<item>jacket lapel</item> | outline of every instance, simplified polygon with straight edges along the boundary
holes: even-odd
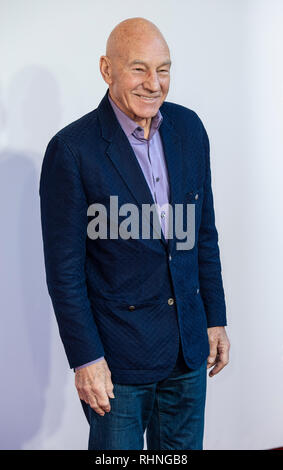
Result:
[[[106,152],[119,173],[131,194],[139,206],[143,204],[155,204],[151,192],[134,152],[130,144],[117,119],[108,99],[108,89],[98,108],[98,114],[101,125],[103,138],[109,142]],[[170,203],[174,209],[173,203],[182,202],[182,166],[180,137],[176,133],[168,117],[160,107],[163,116],[163,120],[159,129],[163,145],[168,170],[170,191]],[[168,247],[171,253],[175,246],[175,234],[174,238],[168,240]],[[162,230],[160,228],[161,236],[160,240],[167,248],[167,243],[164,237]],[[153,227],[152,217],[150,222]]]
[[[183,203],[183,199],[184,187],[183,180],[185,173],[183,166],[183,157],[182,152],[181,139],[165,111],[162,105],[160,109],[163,117],[163,120],[159,129],[161,138],[163,143],[163,147],[166,161],[169,179],[170,193],[169,201],[172,207],[173,213],[173,238],[169,238],[168,242],[169,252],[172,254],[176,247],[176,237],[174,223],[175,225],[175,203]]]

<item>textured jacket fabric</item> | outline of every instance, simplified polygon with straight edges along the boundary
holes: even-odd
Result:
[[[88,235],[88,225],[94,217],[88,215],[88,207],[95,203],[103,204],[110,216],[110,196],[118,195],[119,205],[130,203],[137,205],[142,220],[142,204],[154,204],[151,193],[131,146],[116,117],[107,97],[108,90],[97,108],[60,130],[49,142],[43,159],[39,187],[42,231],[47,285],[70,367],[74,368],[104,355],[112,374],[112,381],[118,383],[147,383],[167,378],[175,364],[181,339],[185,362],[193,369],[198,368],[209,354],[207,327],[226,325],[226,310],[211,182],[209,140],[203,124],[195,112],[183,106],[165,101],[160,109],[163,119],[160,129],[168,170],[170,187],[170,204],[195,204],[195,242],[193,248],[188,250],[177,249],[177,234],[167,243],[162,232],[160,238],[142,238],[141,229],[139,238],[104,238],[91,239]],[[184,231],[186,227],[186,210],[184,210]],[[126,217],[119,216],[119,224]]]

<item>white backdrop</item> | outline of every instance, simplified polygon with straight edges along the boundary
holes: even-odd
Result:
[[[67,363],[45,282],[38,191],[40,168],[47,143],[57,130],[96,107],[107,89],[98,69],[99,56],[104,54],[107,36],[118,22],[129,17],[142,16],[156,23],[168,40],[173,61],[171,89],[167,99],[194,109],[204,122],[210,138],[214,197],[229,325],[227,329],[231,342],[231,362],[221,374],[208,380],[205,439],[205,449],[264,449],[283,445],[283,421],[282,268],[283,264],[282,243],[283,102],[282,28],[283,2],[279,0],[145,0],[139,5],[129,0],[0,0],[0,55],[1,59],[0,104],[0,199],[1,208],[0,255],[1,316],[0,349],[1,358],[0,449],[87,449],[88,427],[74,385],[74,374]]]

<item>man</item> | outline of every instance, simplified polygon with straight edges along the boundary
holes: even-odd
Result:
[[[90,426],[89,449],[143,449],[143,435],[146,429],[147,449],[202,449],[207,368],[211,368],[210,377],[216,374],[228,363],[229,341],[225,331],[226,317],[217,232],[215,225],[210,166],[209,143],[203,124],[195,112],[182,106],[164,101],[169,89],[171,60],[168,46],[158,27],[144,18],[130,18],[118,24],[107,39],[106,55],[100,57],[100,71],[109,88],[98,107],[58,132],[49,142],[43,162],[40,183],[41,213],[47,283],[70,367],[75,369],[75,384]],[[118,196],[120,209],[124,204],[135,205],[138,215],[143,215],[142,206],[155,204],[162,233],[160,237],[143,237],[139,226],[137,236],[124,237],[113,218],[112,196]],[[169,228],[172,218],[169,207],[177,204],[194,208],[194,226],[185,209],[185,219],[195,236],[190,250],[178,240],[179,226],[172,235]],[[94,237],[91,224],[101,207],[106,220],[104,236]],[[125,211],[119,213],[120,220],[127,215]],[[156,231],[152,218],[149,225]]]

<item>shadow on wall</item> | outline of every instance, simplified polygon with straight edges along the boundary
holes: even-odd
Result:
[[[52,309],[46,286],[40,219],[39,182],[39,171],[48,140],[58,130],[60,123],[60,107],[58,86],[52,75],[42,67],[30,66],[19,71],[8,86],[5,109],[0,114],[3,125],[1,125],[1,141],[6,143],[1,146],[0,159],[1,242],[0,247],[1,268],[0,273],[1,294],[0,298],[1,314],[0,346],[1,360],[0,449],[21,449],[27,441],[32,440],[40,431],[44,416],[48,390],[48,401],[52,396],[55,406],[48,413],[48,434],[58,427],[63,411],[61,405],[66,377],[52,370],[52,385],[50,372]]]

